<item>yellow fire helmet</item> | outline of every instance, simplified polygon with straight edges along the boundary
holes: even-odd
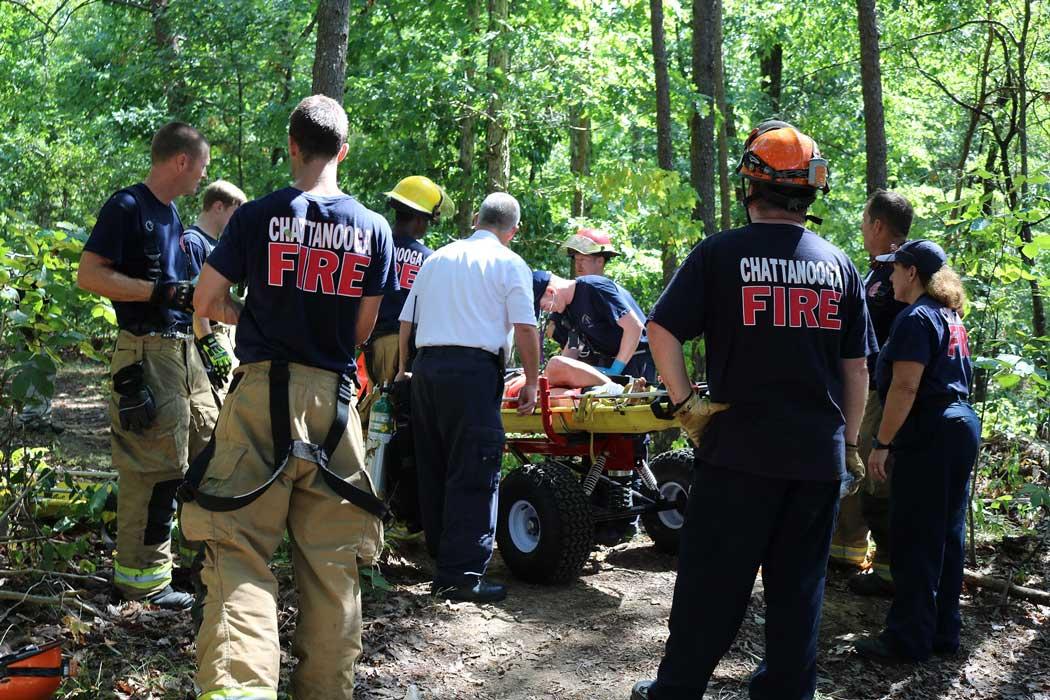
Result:
[[[423,213],[435,220],[440,216],[450,217],[455,215],[456,209],[454,203],[441,187],[425,176],[409,176],[399,181],[393,190],[384,193],[389,199],[394,200],[412,209]]]
[[[580,228],[563,243],[561,247],[562,251],[570,256],[576,253],[587,255],[601,254],[607,259],[620,254],[614,247],[608,234],[598,229],[590,228]]]

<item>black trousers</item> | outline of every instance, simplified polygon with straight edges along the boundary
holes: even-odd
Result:
[[[965,526],[969,479],[977,457],[981,428],[979,420],[969,405],[961,401],[942,408],[913,410],[895,441],[890,517],[891,551],[891,569],[896,591],[886,622],[885,641],[901,654],[918,661],[926,659],[932,651],[953,652],[959,648],[961,628],[959,599],[963,582]]]
[[[669,624],[670,634],[654,686],[648,696],[653,700],[698,700],[704,693],[714,669],[734,641],[748,606],[756,575],[761,565],[765,596],[765,657],[750,681],[750,697],[755,700],[808,700],[814,696],[816,681],[816,650],[828,555],[838,507],[839,481],[791,481],[717,468],[698,462],[681,535],[679,566]]]
[[[421,348],[413,366],[411,419],[414,436],[422,522],[428,546],[437,563],[436,585],[473,585],[484,573],[492,554],[504,436],[499,410],[503,388],[502,372],[494,355],[470,348]]]

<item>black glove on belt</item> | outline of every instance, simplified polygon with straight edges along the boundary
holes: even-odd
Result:
[[[121,397],[119,401],[119,418],[122,429],[140,432],[151,426],[157,416],[157,411],[153,395],[151,390],[144,380],[144,369],[141,362],[137,362],[118,371],[113,378],[114,389]]]
[[[156,282],[149,303],[159,306],[193,314],[193,300],[195,285],[189,281],[178,281],[174,282]]]

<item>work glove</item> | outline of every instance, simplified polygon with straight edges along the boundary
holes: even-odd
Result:
[[[120,425],[122,429],[134,432],[141,432],[152,425],[157,415],[157,411],[153,395],[149,386],[145,383],[143,366],[141,362],[137,362],[126,367],[114,374],[113,379],[114,390],[120,395],[118,405]]]
[[[621,375],[627,364],[619,360],[614,360],[610,367],[604,367],[596,366],[595,369],[603,374],[607,376]]]
[[[223,387],[232,368],[232,361],[229,355],[219,342],[215,333],[210,333],[200,338],[196,338],[195,342],[210,381],[214,388],[219,389]]]
[[[149,303],[159,306],[189,313],[193,313],[193,300],[195,285],[190,281],[177,281],[173,282],[156,282],[150,298]]]
[[[857,493],[865,476],[866,472],[865,466],[859,454],[857,445],[847,444],[845,450],[845,464],[850,480],[848,486],[844,481],[842,496],[851,495]]]
[[[709,399],[700,397],[696,392],[691,392],[688,398],[675,408],[674,414],[694,445],[698,446],[709,421],[714,414],[728,409],[730,405],[726,403],[711,402]]]

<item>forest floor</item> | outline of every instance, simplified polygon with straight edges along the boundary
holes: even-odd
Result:
[[[364,602],[364,651],[357,666],[358,700],[442,700],[456,698],[500,699],[627,700],[634,680],[653,676],[661,654],[675,579],[675,558],[657,552],[648,538],[641,534],[628,544],[596,550],[578,581],[563,587],[532,586],[515,581],[496,553],[490,577],[510,583],[509,598],[496,605],[452,604],[428,596],[429,564],[421,544],[402,544],[387,556],[382,570],[392,589],[369,591]],[[961,653],[915,666],[881,667],[857,658],[849,642],[855,635],[879,631],[889,601],[856,597],[846,589],[847,572],[829,571],[818,657],[818,697],[839,700],[937,698],[954,699],[1050,700],[1050,609],[968,586],[963,595],[964,635]],[[180,700],[191,697],[194,644],[191,624],[186,614],[149,609],[135,603],[110,606],[105,582],[9,575],[0,579],[0,589],[53,595],[71,584],[103,614],[99,619],[67,609],[0,602],[0,641],[10,648],[27,640],[66,639],[65,649],[79,661],[79,677],[64,684],[57,698],[148,698]],[[108,427],[103,394],[104,369],[81,365],[63,372],[59,379],[54,420],[66,429],[56,438],[56,455],[64,467],[109,470]],[[1044,590],[1050,588],[1050,554],[1045,547],[1029,556],[1048,533],[1044,530],[1007,538],[980,538],[978,570]],[[747,680],[763,651],[763,590],[759,578],[740,634],[713,676],[706,698],[747,698]],[[278,556],[274,566],[281,584],[280,601],[284,687],[293,659],[287,654],[294,625],[296,598],[287,557]],[[111,553],[100,534],[81,530],[79,536],[88,538],[101,577],[109,570]],[[9,567],[5,551],[0,548],[0,567]]]

